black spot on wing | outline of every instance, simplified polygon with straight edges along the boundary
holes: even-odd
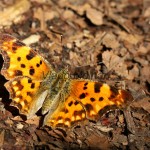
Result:
[[[18,40],[14,41],[16,42],[13,42],[12,46],[12,50],[15,52],[19,47],[25,46],[25,44]]]
[[[103,97],[99,97],[99,101],[103,101],[104,98]]]
[[[17,47],[12,47],[12,50],[15,51],[17,50]]]
[[[21,57],[17,57],[17,60],[20,61],[21,61]]]
[[[34,68],[30,68],[29,73],[30,75],[34,75],[35,71],[35,69]]]
[[[13,46],[16,47],[26,46],[24,43],[18,40],[17,39],[14,43],[13,41]]]
[[[32,83],[31,86],[32,89],[35,88],[35,83]]]
[[[85,105],[86,111],[91,112],[89,111],[93,110],[93,106],[91,104],[87,104]]]
[[[80,102],[76,101],[75,100],[74,105],[78,105],[79,103]]]
[[[71,105],[72,107],[73,101],[69,102],[68,104],[69,108]]]
[[[102,85],[102,83],[95,82],[94,85],[94,91],[95,93],[99,93],[100,91],[100,89]]]
[[[111,93],[109,98],[110,100],[113,99],[119,94],[118,90],[114,87],[110,86],[110,89]]]
[[[88,84],[88,82],[84,83],[84,86],[87,86]]]
[[[65,109],[64,113],[65,112],[67,114],[69,112],[68,109]]]
[[[84,83],[83,91],[84,90],[88,89],[87,88],[88,82]]]
[[[39,67],[41,65],[37,63],[36,66],[37,67]]]
[[[62,120],[64,118],[60,116],[57,118],[57,121]]]
[[[18,70],[16,70],[15,73],[16,76],[22,76],[23,75],[22,71]]]
[[[24,102],[27,107],[28,103],[28,102],[25,98]]]
[[[25,68],[26,67],[25,64],[21,64],[21,68]]]
[[[94,102],[95,100],[96,99],[92,97],[90,98],[91,102]]]
[[[71,122],[70,118],[65,118],[65,122]]]
[[[42,65],[42,61],[40,59],[40,65]]]
[[[21,95],[17,97],[20,98],[18,99],[22,100],[23,96]]]
[[[86,90],[87,88],[88,87],[83,87],[83,90]]]
[[[81,111],[74,111],[74,116],[80,116],[83,115],[81,114],[86,112],[83,110],[79,110]]]
[[[30,79],[28,79],[28,83],[32,83],[32,80]]]
[[[27,92],[28,97],[29,96],[32,96],[32,93],[31,92]]]
[[[79,97],[80,99],[84,99],[86,96],[85,92],[84,94],[83,92]]]
[[[19,89],[21,91],[24,87],[19,80],[16,85]]]
[[[35,58],[35,54],[31,51],[30,50],[29,54],[26,55],[27,60],[31,60],[34,56]]]

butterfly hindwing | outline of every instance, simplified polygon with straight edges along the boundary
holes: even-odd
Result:
[[[45,125],[48,125],[52,127],[69,127],[73,125],[75,123],[82,120],[89,119],[94,121],[98,121],[99,116],[103,115],[104,111],[112,108],[123,108],[126,103],[131,101],[133,98],[127,91],[123,90],[118,90],[109,86],[108,84],[103,84],[103,83],[80,79],[81,80],[71,80],[68,88],[70,89],[69,95],[65,97],[64,100],[60,99],[61,103],[57,108],[57,110],[52,114],[48,114],[45,119]],[[61,92],[64,93],[64,91]]]

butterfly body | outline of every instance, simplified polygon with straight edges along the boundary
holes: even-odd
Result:
[[[0,74],[4,75],[7,80],[9,80],[5,85],[6,89],[9,91],[10,97],[12,100],[11,106],[12,105],[18,108],[20,113],[25,115],[29,118],[32,118],[41,107],[42,114],[46,114],[43,124],[54,128],[57,127],[70,127],[77,122],[83,120],[88,119],[97,121],[101,115],[111,107],[119,108],[123,108],[127,106],[128,102],[131,102],[133,99],[132,95],[127,91],[123,90],[118,90],[112,87],[107,84],[99,82],[86,79],[71,79],[67,69],[62,70],[58,73],[54,71],[51,65],[42,57],[35,51],[23,43],[12,36],[7,34],[0,34],[0,53],[2,54],[4,61],[3,67]]]
[[[48,89],[48,93],[46,99],[44,101],[42,108],[42,114],[44,114],[48,112],[49,110],[51,113],[55,110],[59,103],[63,103],[64,102],[66,97],[69,93],[69,87],[68,85],[70,81],[67,70],[63,70],[58,73],[55,73],[50,76],[48,80],[45,80],[45,83],[42,85],[43,87],[41,88],[42,90],[44,86],[45,88],[45,85],[43,85],[46,84],[46,87]]]

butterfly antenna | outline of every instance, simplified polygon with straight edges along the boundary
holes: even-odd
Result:
[[[61,32],[53,30],[54,29],[50,29],[51,32],[57,34],[61,36],[61,46],[62,44],[62,40],[63,34]]]

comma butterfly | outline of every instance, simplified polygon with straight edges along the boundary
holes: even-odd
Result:
[[[35,51],[17,39],[10,35],[6,34],[0,34],[0,52],[2,55],[4,60],[4,64],[1,73],[8,81],[5,85],[10,94],[12,101],[11,105],[12,105],[18,108],[20,113],[25,115],[31,119],[40,108],[43,115],[46,114],[43,124],[54,128],[57,127],[71,127],[75,122],[80,121],[86,119],[94,120],[98,120],[102,113],[106,108],[111,107],[124,108],[128,102],[133,100],[132,95],[128,91],[122,90],[118,90],[106,84],[94,81],[83,79],[70,79],[68,71],[64,69],[57,73],[53,70],[51,64],[42,57]]]

